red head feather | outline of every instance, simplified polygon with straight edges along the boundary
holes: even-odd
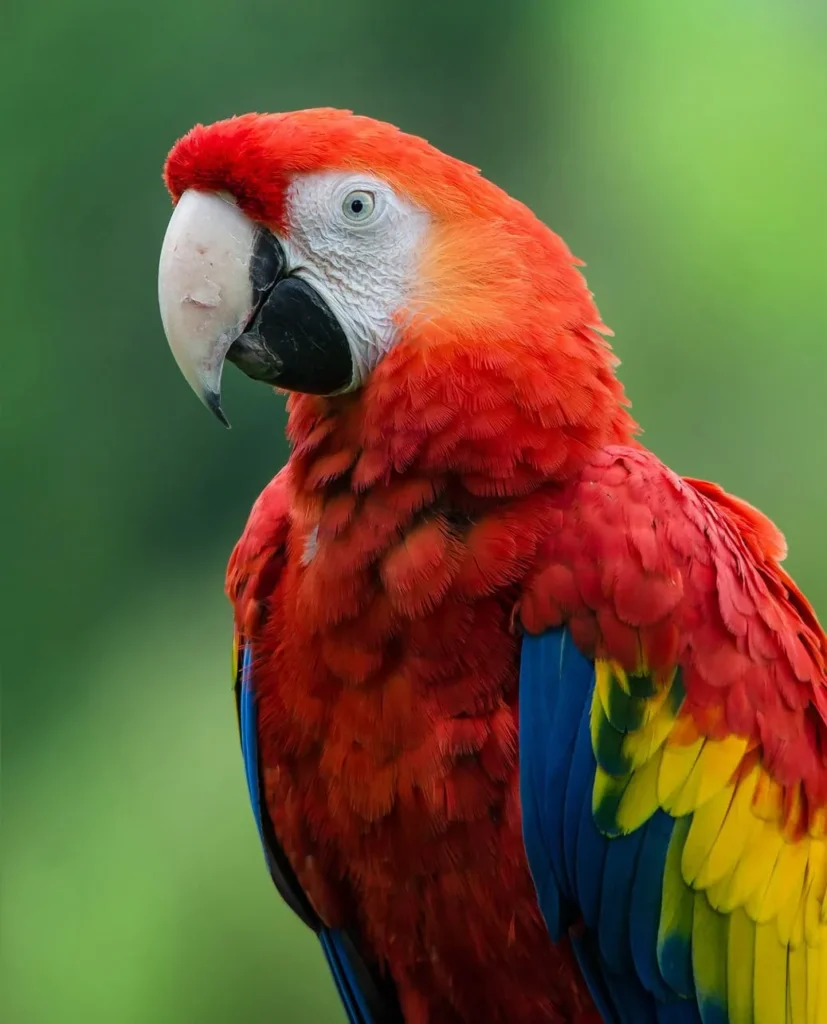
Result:
[[[363,467],[365,484],[420,458],[476,479],[475,487],[503,492],[525,490],[544,477],[569,475],[592,452],[608,443],[629,441],[636,428],[614,371],[616,361],[601,334],[608,334],[567,245],[524,206],[480,175],[477,169],[388,124],[340,110],[318,109],[280,114],[249,114],[193,129],[176,144],[166,162],[165,179],[174,200],[187,188],[231,192],[249,217],[285,232],[285,195],[291,179],[301,173],[334,169],[363,171],[378,176],[433,215],[430,232],[408,308],[397,311],[401,338],[371,376],[354,412],[352,398],[329,399],[291,396],[291,436],[300,445],[323,417],[334,411],[359,418],[360,449],[382,449],[370,456],[370,468]]]
[[[197,125],[175,144],[167,159],[164,174],[170,193],[176,201],[186,188],[230,191],[249,215],[272,226],[283,226],[284,193],[292,175],[333,169],[370,171],[440,216],[502,213],[502,205],[513,202],[504,192],[480,176],[478,169],[437,150],[422,138],[407,134],[390,124],[339,109],[319,108],[276,114],[247,114],[208,125]]]

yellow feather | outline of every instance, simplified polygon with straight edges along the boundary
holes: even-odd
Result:
[[[756,767],[743,779],[737,784],[735,793],[723,825],[708,857],[695,882],[697,888],[705,888],[725,877],[731,870],[740,857],[749,838],[761,825],[752,813],[751,804],[757,781],[759,769]]]
[[[706,1002],[714,1002],[722,1009],[727,1006],[727,950],[729,917],[718,913],[710,907],[704,892],[695,892],[694,897],[692,932],[692,957],[693,971],[697,994]]]
[[[756,891],[747,907],[748,913],[759,923],[775,919],[788,904],[796,907],[803,887],[809,851],[809,841],[789,842],[784,840],[773,870],[766,887],[763,891]]]
[[[780,784],[765,771],[761,771],[753,802],[753,812],[760,818],[767,821],[777,821],[782,817],[784,806],[784,792]]]
[[[817,1024],[825,1024],[827,1021],[827,940],[821,944],[818,950],[817,966],[816,970],[818,977],[818,993],[816,997],[816,1018]],[[808,970],[808,978],[814,977]]]
[[[790,936],[790,944],[795,948],[804,943],[804,917],[806,902],[806,872],[805,874],[805,883],[793,918]],[[779,921],[779,934],[782,934],[782,928],[781,921]]]
[[[619,830],[618,819],[618,810],[622,796],[629,782],[629,776],[618,777],[612,776],[597,764],[592,794],[592,809],[596,825],[606,834],[618,834]]]
[[[605,660],[600,660],[595,661],[595,688],[606,716],[609,717],[609,696],[611,685],[611,673],[609,663]]]
[[[783,809],[783,832],[788,842],[794,842],[801,837],[802,820],[806,814],[802,786],[799,782],[788,789],[789,804]]]
[[[664,699],[650,720],[636,732],[628,734],[624,740],[623,751],[635,767],[648,761],[664,744],[674,725],[679,708],[674,708],[672,701]],[[665,688],[664,695],[669,694],[669,689]]]
[[[706,740],[685,783],[669,800],[669,805],[663,806],[676,816],[690,813],[701,806],[728,784],[742,759],[747,747],[747,739],[736,736],[730,736],[720,741]]]
[[[753,1024],[753,990],[755,926],[748,918],[744,910],[740,907],[730,916],[727,949],[727,988],[729,1020],[732,1024]]]
[[[644,706],[644,713],[642,721],[637,731],[649,727],[656,717],[662,713],[662,710],[670,695],[669,689],[667,688],[660,691],[654,696],[646,700]]]
[[[806,944],[814,948],[820,946],[820,926],[818,906],[816,901],[813,897],[812,891],[809,890],[805,898],[804,913],[804,935]]]
[[[825,855],[825,844],[821,842],[812,842],[807,867],[807,880],[805,886],[804,931],[806,943],[813,947],[819,945],[822,929],[820,928],[821,906],[827,882],[827,865]]]
[[[806,837],[798,843],[805,851],[803,866],[800,872],[795,875],[793,887],[780,906],[778,913],[778,921],[779,937],[782,943],[788,943],[796,949],[803,941],[803,905],[807,872],[807,863],[810,851],[810,840]]]
[[[609,725],[606,713],[601,701],[593,699],[591,703],[589,719],[592,750],[593,750],[599,762],[600,760],[598,755],[599,749],[599,739],[600,729],[604,722]]]
[[[658,781],[658,796],[660,804],[666,810],[670,809],[671,798],[683,784],[691,772],[705,742],[705,737],[699,737],[692,744],[680,745],[675,743],[667,744],[664,749]]]
[[[801,946],[797,949],[789,949],[787,956],[787,1024],[806,1024],[807,1006],[807,956],[806,947]]]
[[[827,836],[827,808],[822,807],[817,809],[811,813],[809,823],[809,833],[812,838],[822,838]]]
[[[733,866],[729,873],[719,880],[714,883],[704,890],[710,903],[713,908],[723,913],[730,913],[733,911],[729,907],[728,898],[733,876],[736,866]]]
[[[654,757],[633,773],[627,786],[621,797],[616,817],[618,827],[624,833],[632,832],[650,818],[658,808],[657,783],[662,753],[659,749]]]
[[[661,907],[658,938],[658,956],[660,956],[667,939],[676,934],[687,940],[691,940],[692,913],[691,892],[683,881],[680,869],[682,848],[688,832],[689,822],[686,817],[675,821],[667,852],[662,887]]]
[[[748,844],[733,873],[728,896],[722,909],[730,909],[748,902],[756,891],[763,893],[768,883],[784,842],[783,837],[775,823],[764,822],[759,825],[759,831]],[[749,915],[755,919],[754,908],[750,903],[746,908]]]
[[[822,925],[827,925],[827,844],[821,842],[813,845],[818,845],[821,850],[821,863],[822,867],[821,884],[822,893],[821,898],[821,913],[820,917]]]
[[[607,663],[614,678],[620,687],[627,695],[631,695],[631,691],[625,669],[617,661],[612,661]]]
[[[786,1020],[787,950],[779,941],[774,923],[755,926],[755,944],[753,974],[754,1012],[754,1024],[782,1024]]]
[[[819,975],[820,959],[824,951],[805,946],[806,951],[807,973],[807,1009],[806,1024],[822,1024],[827,1019],[827,1015],[819,1015],[819,1009],[827,1009],[824,1005],[825,996],[827,996],[827,976],[822,983]],[[825,975],[827,975],[827,965],[825,965]]]
[[[730,785],[721,791],[695,811],[682,858],[682,871],[684,879],[690,884],[694,883],[706,860],[721,830],[735,792],[735,785]]]

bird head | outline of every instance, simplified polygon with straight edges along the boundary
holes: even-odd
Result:
[[[525,402],[556,410],[556,418],[585,416],[599,392],[614,409],[623,403],[603,325],[574,259],[562,240],[525,207],[468,165],[385,123],[332,108],[277,114],[249,114],[193,129],[172,148],[163,173],[175,206],[163,243],[159,275],[159,300],[166,335],[182,373],[205,404],[221,419],[220,386],[223,364],[227,359],[249,376],[283,390],[333,398],[379,390],[393,374],[433,389],[451,384],[455,401],[475,388],[474,373],[493,374]]]

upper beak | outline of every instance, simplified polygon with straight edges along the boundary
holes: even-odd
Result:
[[[348,336],[317,285],[311,285],[297,273],[288,274],[284,248],[272,232],[250,220],[229,197],[189,190],[182,195],[172,215],[162,246],[159,271],[159,301],[164,330],[180,370],[202,401],[226,426],[230,426],[221,408],[220,393],[223,364],[227,357],[249,376],[284,389],[329,396],[351,389],[356,378]]]
[[[188,190],[181,197],[172,215],[163,242],[160,260],[158,293],[162,322],[170,347],[182,373],[201,400],[225,426],[229,424],[221,408],[220,393],[223,364],[229,349],[251,322],[262,297],[283,272],[283,252],[274,237],[249,219],[230,198],[216,194]]]

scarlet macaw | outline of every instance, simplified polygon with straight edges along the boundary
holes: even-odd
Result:
[[[176,205],[161,256],[159,296],[167,338],[185,378],[219,418],[221,366],[227,358],[249,376],[288,391],[290,459],[260,496],[230,560],[226,586],[235,614],[239,722],[250,795],[273,880],[292,909],[317,932],[350,1022],[707,1022],[826,1024],[827,1015],[827,643],[814,613],[783,568],[784,537],[760,512],[712,484],[679,477],[639,444],[597,308],[562,239],[475,169],[386,124],[333,109],[272,115],[251,114],[191,130],[168,156],[164,177]]]

